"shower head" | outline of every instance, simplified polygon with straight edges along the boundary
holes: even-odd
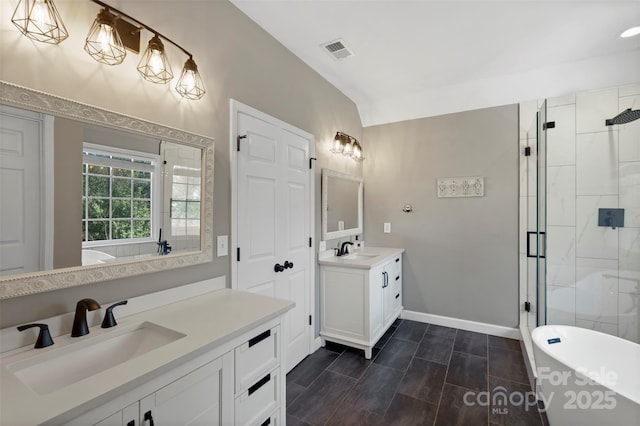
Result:
[[[604,123],[608,126],[620,124],[625,124],[631,122],[635,120],[640,119],[640,110],[633,110],[629,108],[624,111],[611,119],[607,119]]]

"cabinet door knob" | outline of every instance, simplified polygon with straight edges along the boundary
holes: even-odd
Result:
[[[284,264],[284,268],[286,269],[293,268],[294,266],[293,262],[285,261]]]
[[[285,267],[281,265],[278,263],[277,262],[274,266],[274,270],[276,273],[281,272],[285,270]]]

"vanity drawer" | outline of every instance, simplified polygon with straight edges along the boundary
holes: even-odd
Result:
[[[397,257],[392,261],[391,266],[389,273],[390,273],[390,277],[389,279],[394,282],[401,282],[402,278],[401,279],[402,273],[402,262],[401,257]]]
[[[279,364],[280,360],[279,346],[280,332],[279,325],[270,329],[264,330],[260,332],[243,344],[235,348],[235,367],[236,371],[235,380],[235,391],[239,392],[247,388]]]
[[[394,300],[393,303],[393,311],[395,312],[402,304],[402,293],[401,289],[395,290],[394,288],[393,293]]]
[[[236,397],[235,402],[235,422],[239,425],[260,425],[272,417],[268,415],[274,412],[280,405],[279,395],[281,386],[279,372],[279,368],[276,368],[259,379]]]
[[[280,424],[279,416],[280,410],[275,409],[277,410],[274,411],[268,416],[263,419],[258,417],[256,423],[251,423],[252,426],[279,426]]]

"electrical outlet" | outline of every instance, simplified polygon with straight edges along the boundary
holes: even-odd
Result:
[[[384,225],[383,229],[384,233],[391,233],[391,223],[389,222],[385,222]]]
[[[221,235],[217,236],[217,256],[220,257],[227,256],[228,254],[228,236],[226,235]]]

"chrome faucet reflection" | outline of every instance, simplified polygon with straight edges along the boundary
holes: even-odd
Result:
[[[77,302],[75,314],[72,328],[71,337],[78,337],[83,336],[89,333],[89,329],[87,324],[86,315],[87,310],[92,311],[100,308],[100,305],[94,300],[89,298],[85,298]]]

